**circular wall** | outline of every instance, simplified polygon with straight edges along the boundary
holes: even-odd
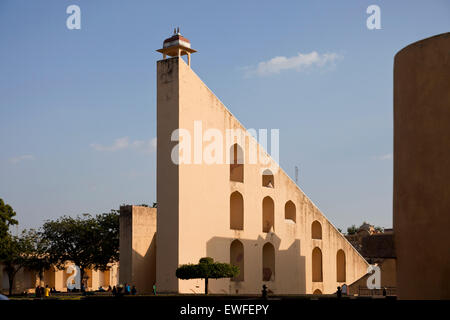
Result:
[[[413,43],[397,53],[394,62],[394,180],[393,219],[397,260],[397,294],[400,299],[450,299],[450,32]]]

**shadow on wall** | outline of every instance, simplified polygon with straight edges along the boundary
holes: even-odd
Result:
[[[210,293],[239,294],[250,294],[248,293],[260,294],[262,289],[262,285],[265,284],[271,293],[282,294],[301,294],[306,293],[306,283],[305,256],[300,253],[300,240],[296,239],[291,243],[289,247],[283,250],[280,249],[281,239],[274,233],[267,233],[265,237],[259,236],[256,240],[238,238],[238,231],[236,238],[218,237],[213,237],[207,242],[206,249],[207,256],[214,258],[215,261],[229,263],[239,266],[244,272],[235,279],[220,279],[210,282]]]
[[[153,293],[153,285],[156,281],[156,233],[155,233],[149,246],[144,256],[139,253],[133,249],[132,254],[133,267],[132,270],[132,280],[130,281],[131,285],[136,285],[136,289],[138,290],[138,293]]]

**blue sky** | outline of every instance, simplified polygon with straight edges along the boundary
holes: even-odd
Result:
[[[49,1],[1,0],[0,8],[0,196],[17,211],[21,228],[39,227],[45,219],[88,212],[97,214],[124,205],[156,202],[156,173],[154,143],[156,132],[156,61],[162,57],[156,51],[177,25],[199,53],[192,55],[192,68],[247,128],[280,128],[280,164],[293,178],[295,165],[300,168],[299,185],[335,225],[342,228],[367,221],[385,227],[392,227],[392,91],[393,57],[403,47],[418,40],[450,30],[450,1],[438,1],[145,1],[59,0]],[[66,8],[73,3],[81,7],[81,30],[68,30]],[[381,8],[381,30],[368,30],[366,8],[373,3]],[[269,63],[272,72],[257,72],[259,63],[267,63],[276,57],[285,57],[283,64]],[[299,54],[307,55],[316,52],[318,59],[307,67]],[[324,61],[324,53],[334,57]]]

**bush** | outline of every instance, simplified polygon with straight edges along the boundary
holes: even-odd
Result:
[[[235,277],[240,273],[239,267],[226,263],[221,263],[215,262],[211,257],[205,257],[200,259],[198,264],[185,264],[180,266],[176,271],[176,277],[180,279],[186,280],[191,279],[205,279],[205,293],[208,294],[208,279],[211,278],[215,279],[224,278],[230,278]]]

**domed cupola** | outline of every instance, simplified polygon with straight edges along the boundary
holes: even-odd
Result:
[[[188,64],[190,67],[190,54],[198,51],[191,48],[191,45],[189,40],[180,34],[179,28],[174,29],[174,34],[170,37],[164,40],[163,44],[163,48],[155,50],[163,54],[163,59],[166,59],[167,56],[173,57],[187,55],[188,60]]]

